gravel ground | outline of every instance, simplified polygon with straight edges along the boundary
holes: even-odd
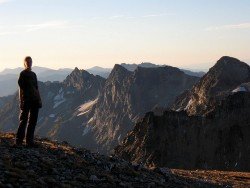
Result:
[[[131,163],[113,156],[106,156],[91,152],[85,149],[74,148],[63,142],[64,143],[53,142],[47,139],[36,139],[38,146],[37,148],[29,148],[25,146],[19,147],[13,147],[15,134],[0,134],[0,187],[10,188],[15,187],[66,187],[156,187],[187,188],[226,187],[231,187],[232,182],[228,181],[215,181],[212,179],[204,179],[205,173],[199,177],[198,175],[191,173],[188,175],[181,171],[180,172],[166,168],[160,168],[148,169],[141,165]]]

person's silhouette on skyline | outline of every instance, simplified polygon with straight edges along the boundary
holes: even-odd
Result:
[[[38,114],[39,110],[42,106],[42,104],[38,88],[37,75],[31,70],[32,66],[32,58],[28,56],[24,59],[24,65],[25,69],[21,72],[18,81],[19,88],[20,110],[20,114],[19,121],[20,119],[18,130],[16,136],[16,145],[20,146],[21,145],[23,144],[23,141],[25,137],[25,131],[26,133],[26,145],[31,147],[35,146],[34,139],[34,133],[37,122]],[[27,130],[26,132],[26,128],[27,126]]]

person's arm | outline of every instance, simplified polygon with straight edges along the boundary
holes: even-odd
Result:
[[[35,78],[36,82],[34,83],[36,83],[35,86],[37,94],[38,99],[39,101],[38,100],[39,104],[39,108],[42,108],[42,102],[40,94],[38,87],[38,82],[36,74],[35,73]]]
[[[24,89],[25,88],[24,75],[21,73],[20,73],[18,81],[18,84],[21,89]]]
[[[35,78],[36,82],[35,87],[38,91],[38,82],[36,74],[35,73]]]

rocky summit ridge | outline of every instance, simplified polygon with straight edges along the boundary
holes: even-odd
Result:
[[[185,74],[184,72],[177,68],[169,66],[150,68],[138,67],[133,71],[128,70],[122,66],[117,64],[114,67],[111,73],[107,79],[99,96],[95,108],[95,112],[92,120],[89,124],[93,129],[92,134],[98,145],[98,151],[105,153],[109,153],[115,146],[119,144],[130,130],[132,130],[134,124],[139,118],[143,117],[145,113],[156,108],[168,108],[175,100],[177,96],[186,90],[191,89],[194,84],[198,82],[199,78]]]
[[[183,110],[187,111],[189,115],[201,115],[206,113],[212,110],[216,103],[225,98],[232,93],[232,91],[236,89],[241,85],[245,83],[250,83],[250,66],[247,64],[233,57],[224,56],[219,59],[213,67],[209,69],[209,71],[201,78],[199,82],[195,84],[191,90],[186,92],[179,96],[173,106],[173,109],[179,111]]]
[[[211,180],[204,180],[201,178],[193,178],[189,177],[182,171],[179,173],[183,175],[177,175],[178,171],[173,171],[167,168],[160,168],[148,169],[141,165],[131,163],[113,156],[106,156],[91,152],[85,149],[72,147],[64,142],[53,142],[47,139],[36,138],[36,141],[39,147],[33,148],[29,148],[25,146],[19,147],[13,147],[15,134],[0,134],[0,149],[1,153],[0,158],[0,187],[12,188],[13,187],[181,187],[199,187],[204,188],[209,187],[232,187],[228,182],[214,182]]]

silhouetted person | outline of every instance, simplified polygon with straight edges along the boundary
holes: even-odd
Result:
[[[38,114],[39,110],[42,106],[42,104],[38,88],[37,76],[36,75],[31,69],[32,65],[32,58],[28,56],[24,60],[24,65],[25,69],[21,72],[18,81],[19,89],[20,109],[19,126],[16,137],[16,145],[22,145],[25,137],[25,131],[26,133],[26,145],[29,146],[33,147],[35,146],[34,139],[34,133],[37,122]],[[26,128],[27,126],[27,130],[26,132]]]

